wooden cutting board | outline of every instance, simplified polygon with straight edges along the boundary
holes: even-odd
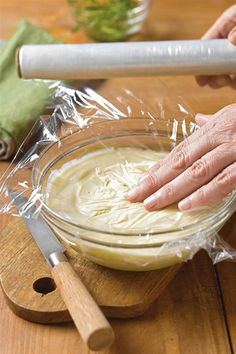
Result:
[[[31,236],[26,226],[22,220],[18,218],[12,218],[12,220],[5,229],[1,232],[0,239],[0,275],[2,288],[10,308],[19,316],[29,321],[43,323],[58,323],[72,320],[52,279],[50,271],[46,262]],[[128,272],[113,270],[94,264],[70,248],[67,248],[67,255],[74,268],[107,317],[120,318],[130,318],[143,314],[156,299],[178,271],[181,265],[161,270],[142,272]]]

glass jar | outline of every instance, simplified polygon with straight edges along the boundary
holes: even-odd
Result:
[[[72,6],[77,20],[77,24],[74,29],[76,30],[82,27],[84,28],[90,37],[97,41],[106,42],[123,41],[140,31],[147,16],[148,15],[150,0],[68,0]]]

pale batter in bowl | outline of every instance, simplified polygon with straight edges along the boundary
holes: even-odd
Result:
[[[151,166],[157,161],[165,156],[166,152],[159,152],[149,149],[143,149],[135,147],[119,147],[117,148],[101,149],[87,154],[77,159],[72,160],[66,163],[59,169],[54,171],[51,175],[48,181],[48,198],[47,202],[49,207],[63,217],[75,223],[80,223],[86,219],[86,224],[96,228],[104,227],[111,231],[120,231],[130,232],[135,231],[139,233],[147,232],[151,233],[185,227],[190,224],[196,222],[209,214],[214,212],[214,208],[207,208],[186,213],[179,211],[176,205],[152,212],[147,211],[144,207],[142,203],[130,203],[126,197],[128,190],[137,184]]]

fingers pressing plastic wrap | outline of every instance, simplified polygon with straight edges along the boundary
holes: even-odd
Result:
[[[183,98],[164,95],[160,95],[150,104],[147,99],[125,88],[103,94],[98,89],[86,88],[79,90],[72,89],[59,84],[55,94],[53,113],[47,116],[42,116],[18,151],[14,160],[2,179],[0,212],[20,217],[37,218],[39,212],[57,235],[94,262],[116,269],[141,271],[162,268],[191,259],[200,248],[206,249],[215,263],[224,259],[235,260],[236,254],[216,233],[235,210],[235,194],[232,193],[220,203],[189,212],[181,212],[176,204],[151,212],[145,208],[143,202],[131,203],[127,197],[128,192],[142,180],[149,169],[163,160],[170,151],[198,129],[194,122],[194,113]]]

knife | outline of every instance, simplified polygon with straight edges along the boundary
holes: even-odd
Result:
[[[59,241],[43,218],[39,214],[34,218],[29,216],[36,215],[37,209],[33,204],[28,207],[28,200],[22,196],[22,193],[11,189],[8,189],[10,195],[20,214],[27,226],[37,245],[51,268],[51,272],[56,285],[81,336],[84,341],[90,349],[96,351],[104,349],[112,343],[114,339],[114,333],[110,325],[99,307],[73,269],[64,253],[66,250]],[[27,216],[22,211],[27,204]]]

